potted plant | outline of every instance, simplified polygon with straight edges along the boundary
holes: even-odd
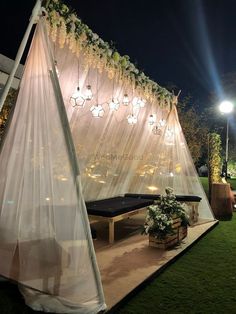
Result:
[[[177,201],[172,188],[166,188],[166,195],[161,195],[160,200],[155,201],[155,204],[148,207],[144,225],[142,233],[149,235],[149,245],[152,246],[165,249],[173,246],[180,242],[187,234],[188,217],[187,213],[185,209],[185,205]]]

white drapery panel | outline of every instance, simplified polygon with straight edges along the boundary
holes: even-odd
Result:
[[[38,310],[74,313],[96,313],[105,307],[99,274],[97,268],[85,206],[80,186],[80,179],[78,173],[74,173],[67,141],[63,128],[61,115],[58,108],[58,91],[56,91],[55,70],[54,65],[50,57],[50,46],[45,29],[44,21],[40,20],[37,26],[28,57],[12,121],[1,150],[0,159],[0,199],[1,203],[0,218],[0,253],[1,259],[0,274],[16,281],[27,287],[38,290],[36,302],[32,302],[33,291],[22,288],[29,305]]]
[[[79,57],[72,53],[66,45],[63,49],[54,44],[54,57],[58,64],[59,74],[59,79],[78,157],[81,171],[82,183],[85,200],[97,200],[127,193],[135,193],[158,194],[164,193],[166,187],[172,187],[175,194],[194,195],[202,197],[200,205],[200,219],[214,219],[211,209],[198,177],[179,122],[176,108],[161,108],[158,103],[154,104],[146,103],[144,107],[137,106],[136,101],[139,96],[135,90],[130,89],[116,78],[110,80],[106,71],[94,69],[90,59],[89,61],[82,50]],[[71,98],[79,85],[82,97],[86,95],[86,85],[91,85],[93,99],[82,102],[83,106],[75,106]],[[91,113],[91,107],[98,104],[102,106],[105,112],[102,118],[94,118]],[[137,115],[137,123],[133,125],[128,125],[127,116],[131,114]],[[119,110],[110,110],[109,104],[112,99],[119,101]],[[152,125],[148,124],[150,115],[156,116],[156,122]],[[123,98],[127,93],[130,101],[128,105],[123,105]]]

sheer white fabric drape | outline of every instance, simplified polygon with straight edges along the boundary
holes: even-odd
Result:
[[[139,95],[116,79],[109,79],[106,71],[99,71],[89,64],[86,55],[81,51],[79,58],[69,50],[67,46],[61,49],[54,43],[55,58],[57,61],[60,74],[59,79],[78,157],[81,171],[82,183],[85,200],[97,200],[127,193],[144,193],[157,194],[164,193],[166,187],[172,187],[175,194],[194,195],[202,197],[199,209],[200,218],[207,219],[214,219],[211,209],[198,177],[179,122],[176,107],[163,109],[157,104],[146,103],[144,107],[138,108],[133,101]],[[86,86],[90,85],[93,92],[93,100],[85,101],[84,106],[72,106],[71,101],[71,96],[79,85],[82,96],[86,94]],[[101,104],[106,112],[102,118],[93,118],[90,109],[95,104]],[[111,111],[108,103],[113,99],[119,100],[120,106],[117,111]],[[138,117],[137,125],[128,125],[127,116],[132,113]],[[149,126],[148,119],[151,114],[156,115],[157,122]],[[128,107],[122,103],[124,94],[128,94],[130,101]],[[163,120],[167,122],[164,126]]]
[[[6,277],[17,281],[25,286],[38,290],[37,292],[23,288],[23,292],[29,305],[38,310],[73,313],[95,313],[105,308],[99,275],[96,271],[96,259],[91,244],[91,236],[88,223],[82,214],[86,211],[82,193],[78,196],[77,190],[81,188],[76,185],[76,175],[74,174],[56,99],[52,79],[50,72],[54,66],[50,60],[50,46],[45,31],[44,20],[39,20],[27,61],[12,121],[1,150],[0,159],[0,199],[1,203],[0,216],[0,274]],[[77,178],[78,184],[81,179]]]

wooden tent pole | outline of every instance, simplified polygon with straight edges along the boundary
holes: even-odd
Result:
[[[15,59],[14,65],[5,85],[5,87],[0,99],[0,113],[2,109],[2,108],[7,96],[11,86],[17,69],[19,65],[26,46],[31,30],[33,26],[37,21],[37,17],[39,14],[41,8],[41,4],[42,0],[37,0],[37,1],[32,11],[32,14],[27,28],[19,48]]]

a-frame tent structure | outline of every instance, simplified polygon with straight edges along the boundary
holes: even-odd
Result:
[[[31,24],[38,21],[28,56],[15,109],[0,152],[0,198],[1,202],[0,217],[0,253],[4,262],[0,264],[0,275],[19,282],[27,303],[35,309],[55,312],[76,313],[96,313],[106,308],[84,200],[97,200],[127,193],[143,193],[150,194],[163,193],[167,186],[173,187],[176,194],[197,195],[202,198],[199,210],[200,220],[207,221],[214,219],[206,197],[200,183],[187,147],[179,121],[176,108],[177,98],[137,70],[126,56],[122,57],[114,51],[86,26],[61,1],[55,0],[48,3],[43,10],[39,0],[34,10]],[[2,98],[2,103],[7,92],[7,87]],[[23,49],[21,46],[18,59]]]

